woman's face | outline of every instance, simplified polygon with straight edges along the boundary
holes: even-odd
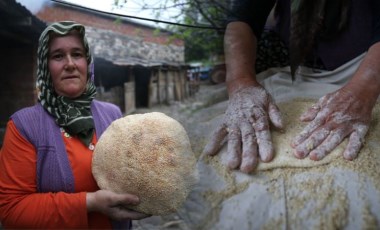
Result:
[[[77,33],[70,33],[65,36],[52,36],[49,45],[48,67],[51,75],[54,89],[57,94],[71,98],[75,98],[81,95],[85,91],[87,82],[87,64],[86,53],[81,39]]]

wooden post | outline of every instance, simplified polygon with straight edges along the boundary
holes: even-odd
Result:
[[[158,104],[161,104],[161,92],[160,94],[161,88],[161,83],[160,85],[161,81],[160,83],[161,79],[161,65],[158,70],[157,81],[157,98]]]
[[[165,72],[165,95],[166,93],[165,98],[165,103],[168,104],[169,104],[169,83],[168,68]]]
[[[136,110],[136,96],[135,81],[135,77],[132,70],[133,68],[134,67],[130,66],[128,68],[129,81],[125,83],[124,84],[124,100],[125,114],[129,114]]]

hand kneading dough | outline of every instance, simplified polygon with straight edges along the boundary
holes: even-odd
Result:
[[[343,157],[342,154],[347,143],[347,138],[336,148],[329,154],[321,160],[317,161],[310,160],[308,156],[303,159],[299,159],[294,156],[294,149],[290,146],[291,140],[303,130],[307,123],[306,122],[302,122],[298,119],[302,114],[316,102],[315,100],[301,99],[295,99],[288,102],[279,103],[278,106],[280,109],[285,126],[285,134],[277,131],[271,131],[273,145],[275,149],[275,157],[271,162],[267,163],[260,162],[258,166],[258,170],[267,170],[276,168],[289,167],[312,167],[326,164],[330,162],[338,157]]]
[[[100,138],[94,151],[92,170],[95,179],[101,189],[105,189],[120,193],[128,193],[136,195],[140,198],[140,204],[136,206],[131,206],[127,208],[153,215],[161,215],[170,213],[176,211],[183,203],[186,199],[192,187],[197,181],[198,174],[196,170],[196,160],[191,148],[190,142],[186,132],[180,123],[162,113],[156,112],[142,114],[130,115],[114,121],[105,131]]]

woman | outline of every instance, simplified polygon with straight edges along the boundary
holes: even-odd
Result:
[[[0,155],[0,216],[2,225],[7,228],[131,228],[131,219],[140,219],[148,216],[122,207],[138,204],[139,200],[134,194],[119,194],[99,189],[92,175],[91,168],[92,154],[97,140],[105,129],[112,121],[121,117],[121,112],[119,108],[111,104],[94,100],[96,89],[91,78],[92,59],[85,35],[85,27],[74,22],[65,21],[52,24],[45,29],[39,38],[37,80],[38,94],[38,103],[34,106],[20,110],[11,116],[4,139],[4,143]]]

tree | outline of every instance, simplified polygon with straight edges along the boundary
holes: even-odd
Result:
[[[153,10],[156,19],[160,19],[166,12],[175,9],[178,13],[171,18],[173,23],[168,24],[165,29],[173,32],[174,37],[183,39],[185,42],[185,58],[186,62],[197,61],[209,62],[212,57],[223,54],[223,38],[225,21],[231,0],[175,0],[153,1],[156,3],[152,5],[152,0],[141,0],[141,8]],[[128,2],[124,0],[115,0],[115,5],[121,7]]]

